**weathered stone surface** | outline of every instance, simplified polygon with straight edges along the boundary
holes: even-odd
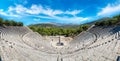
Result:
[[[29,28],[25,27],[4,27],[6,28],[0,27],[0,53],[2,61],[120,61],[120,29],[119,31],[120,27],[118,26],[116,27],[94,27],[84,32],[83,32],[74,39],[71,41],[60,41],[65,45],[61,46],[57,46],[56,43],[58,43],[58,41],[50,40],[49,38],[49,41],[37,33],[30,30]]]

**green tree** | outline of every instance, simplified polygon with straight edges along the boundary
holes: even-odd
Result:
[[[23,26],[23,23],[21,22],[17,22],[17,26]]]
[[[89,25],[83,25],[82,29],[83,27],[83,30],[87,30],[89,27]]]
[[[10,25],[15,26],[17,26],[17,22],[16,22],[13,20],[11,20]]]
[[[10,21],[9,20],[5,20],[4,22],[3,20],[3,24],[7,26],[10,26]]]
[[[4,19],[0,18],[0,26],[4,25],[3,24],[3,20]]]

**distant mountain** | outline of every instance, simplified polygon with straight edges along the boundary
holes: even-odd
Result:
[[[105,18],[101,18],[92,22],[86,23],[87,24],[92,25],[96,23],[96,22],[105,21],[109,20],[111,18],[107,17],[103,17]]]
[[[51,23],[41,23],[37,24],[33,24],[28,26],[32,26],[43,27],[47,27],[45,28],[50,27],[59,27],[55,24]]]
[[[96,22],[99,21],[105,21],[110,19],[112,18],[106,17],[96,20]]]
[[[74,28],[79,26],[80,25],[71,24],[67,24],[55,23],[41,23],[37,24],[28,25],[31,26],[43,27],[50,28],[56,27],[67,28]]]
[[[75,28],[80,26],[81,25],[73,24],[66,24],[58,23],[51,22],[47,23],[43,23],[28,25],[31,26],[43,27],[50,28],[55,27],[68,28]],[[107,17],[104,17],[104,18],[99,19],[92,22],[87,23],[85,24],[91,25],[95,24],[97,22],[101,21],[105,21],[111,18]]]
[[[69,24],[64,24],[61,26],[59,27],[66,28],[75,28],[80,26],[81,25]]]

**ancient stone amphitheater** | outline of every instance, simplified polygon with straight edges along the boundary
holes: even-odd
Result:
[[[94,26],[86,31],[85,31],[81,33],[77,36],[71,41],[62,41],[59,43],[63,43],[62,45],[58,45],[56,44],[57,42],[53,44],[54,41],[53,40],[49,41],[45,39],[39,34],[30,30],[29,28],[25,27],[14,27],[11,26],[7,27],[0,27],[0,55],[1,59],[0,61],[120,61],[120,26],[108,27],[98,27]]]

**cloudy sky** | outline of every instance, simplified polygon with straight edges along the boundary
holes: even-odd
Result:
[[[33,24],[38,23],[50,23],[48,22],[63,23],[67,24],[69,23],[76,24],[80,24],[90,22],[103,17],[110,17],[115,15],[120,14],[120,0],[0,0],[0,17],[5,18],[3,19],[7,19],[14,20],[24,22],[25,25]]]

